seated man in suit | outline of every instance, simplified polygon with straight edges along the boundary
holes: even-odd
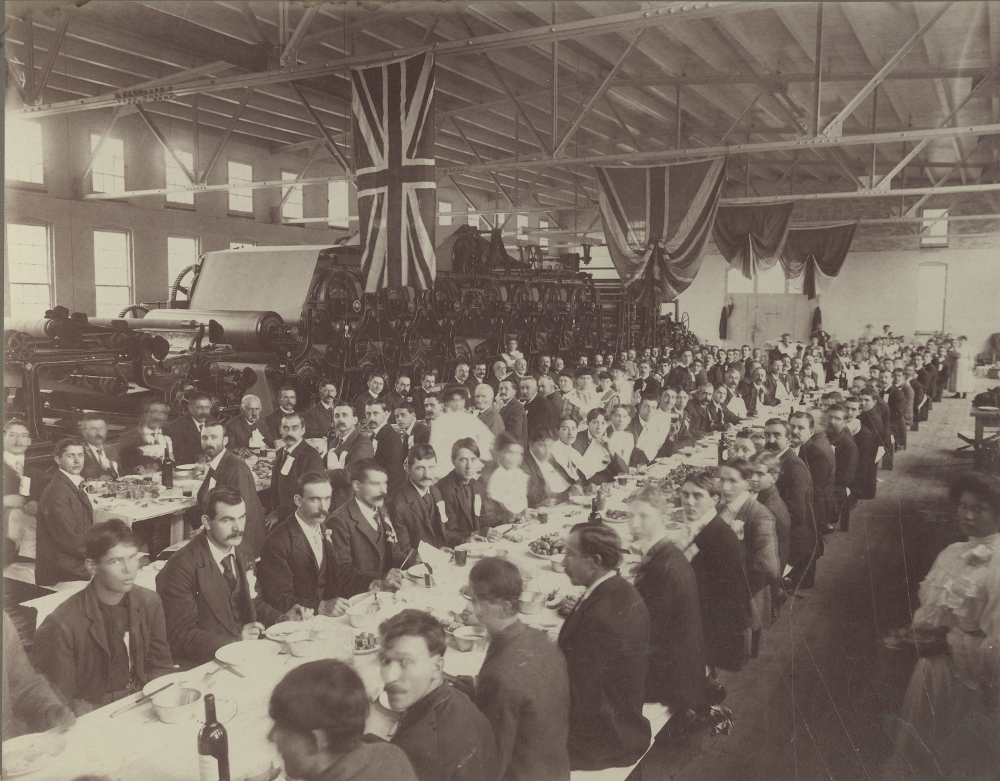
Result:
[[[118,518],[95,525],[88,532],[83,542],[86,569],[90,582],[85,588],[71,596],[46,617],[34,637],[33,650],[35,664],[64,698],[77,716],[141,690],[147,682],[174,671],[161,601],[154,591],[135,585],[139,564],[138,543],[130,528]]]
[[[632,427],[632,417],[627,406],[619,403],[612,408],[610,416],[610,425],[606,433],[608,441],[608,448],[618,474],[627,474],[630,465],[638,465],[641,454],[635,452],[637,438]]]
[[[454,443],[451,453],[451,459],[454,469],[434,485],[444,505],[444,523],[446,544],[450,547],[469,541],[473,535],[479,532],[483,510],[483,490],[477,478],[483,468],[477,441],[471,438],[465,438]]]
[[[108,430],[104,416],[99,413],[89,412],[82,417],[79,424],[79,430],[85,445],[85,461],[81,475],[85,480],[97,479],[106,476],[116,480],[119,476],[112,449],[105,446]]]
[[[499,393],[499,385],[501,381],[512,374],[513,364],[512,362],[509,367],[503,360],[498,360],[493,363],[491,373],[485,382],[493,388],[495,393]]]
[[[91,576],[85,565],[86,554],[83,541],[93,525],[93,508],[89,498],[83,489],[81,473],[84,463],[84,444],[79,440],[68,438],[60,441],[55,447],[54,459],[58,468],[42,494],[39,503],[37,533],[37,558],[35,580],[38,585],[51,586],[63,581],[88,580]]]
[[[206,421],[210,419],[212,412],[212,401],[208,395],[200,392],[189,393],[187,400],[188,412],[163,427],[164,431],[170,438],[174,448],[173,457],[178,464],[188,464],[196,462],[201,453],[201,431]]]
[[[276,433],[269,431],[265,421],[261,417],[261,402],[257,396],[249,394],[243,397],[241,401],[241,413],[230,420],[225,427],[228,440],[227,447],[233,450],[242,448],[257,449],[269,449],[277,437]]]
[[[151,400],[144,404],[139,426],[124,433],[117,441],[119,474],[134,474],[138,467],[156,464],[163,459],[165,452],[169,452],[173,461],[177,460],[170,437],[165,434],[163,427],[169,417],[170,407],[160,400]]]
[[[497,394],[498,404],[498,411],[503,422],[505,431],[521,441],[523,445],[527,443],[527,418],[524,406],[517,398],[519,391],[519,384],[516,378],[511,375],[500,382]]]
[[[685,413],[691,433],[697,440],[712,430],[712,422],[709,407],[714,390],[711,385],[706,383],[700,386],[697,390],[694,397],[689,401],[685,408]]]
[[[246,520],[240,552],[246,561],[252,562],[256,559],[265,535],[265,510],[258,497],[254,474],[245,462],[228,449],[227,437],[223,426],[219,421],[209,420],[204,424],[201,436],[203,453],[208,462],[208,469],[197,495],[199,506],[203,505],[207,494],[217,486],[228,486],[237,490],[243,498],[246,505]]]
[[[279,521],[294,512],[294,494],[300,477],[305,473],[324,470],[323,459],[313,447],[304,441],[304,426],[301,414],[293,412],[281,417],[280,428],[283,447],[278,450],[271,473],[271,480],[266,503],[270,511],[264,523],[269,530]]]
[[[685,349],[680,353],[679,358],[680,364],[672,369],[665,381],[665,384],[678,388],[682,388],[689,393],[695,389],[697,385],[697,381],[694,373],[692,369],[693,355],[690,349]]]
[[[479,382],[475,377],[471,375],[470,366],[469,362],[464,359],[459,359],[455,364],[452,382],[466,389],[470,398]]]
[[[494,403],[495,394],[492,386],[484,383],[477,386],[473,397],[476,414],[480,421],[488,427],[495,438],[505,431],[505,425]]]
[[[436,369],[425,369],[421,378],[421,386],[413,391],[413,403],[416,414],[419,419],[423,420],[425,416],[425,401],[427,397],[436,394],[436,390],[438,374]]]
[[[443,513],[443,499],[435,485],[437,478],[437,459],[433,446],[424,444],[412,447],[406,458],[406,481],[394,491],[390,491],[385,504],[386,511],[396,529],[404,528],[411,548],[416,548],[422,540],[439,549],[447,546]],[[409,554],[411,550],[400,547],[404,556]]]
[[[390,708],[404,714],[389,742],[405,751],[420,781],[443,781],[447,779],[475,781],[496,779],[497,759],[496,740],[490,723],[465,693],[454,687],[444,678],[445,631],[439,621],[428,613],[412,609],[407,609],[381,623],[381,673]]]
[[[725,398],[722,405],[739,418],[744,418],[749,416],[747,403],[744,394],[745,385],[741,387],[741,373],[735,368],[731,368],[725,371],[723,379],[723,387],[725,391]]]
[[[552,445],[559,440],[555,430],[550,428],[537,428],[530,433],[528,451],[525,455],[522,467],[529,477],[528,486],[528,506],[534,508],[554,505],[568,500],[568,490],[576,482],[559,462],[552,458],[551,451]]]
[[[346,402],[342,401],[337,403],[334,409],[334,426],[329,442],[329,448],[325,457],[327,473],[334,490],[334,506],[338,506],[349,498],[350,476],[349,469],[354,464],[374,457],[374,448],[371,441],[358,427],[358,419],[352,406]]]
[[[332,489],[326,476],[320,472],[311,472],[300,476],[295,496],[296,512],[281,523],[265,538],[257,571],[258,589],[263,600],[279,611],[286,611],[301,605],[305,613],[335,617],[344,615],[349,604],[347,598],[366,590],[367,585],[360,577],[352,581],[341,575],[329,533],[324,526],[331,508]]]
[[[491,452],[495,437],[485,422],[467,411],[469,397],[466,388],[455,385],[447,385],[440,394],[443,405],[443,411],[433,423],[429,442],[435,453],[450,453],[455,442],[466,437],[470,437],[476,440],[481,452]]]
[[[338,389],[336,383],[330,379],[321,379],[318,385],[320,400],[303,415],[303,422],[305,426],[305,439],[329,438],[334,422],[334,410]]]
[[[360,420],[365,420],[365,409],[367,405],[382,398],[385,385],[385,379],[381,373],[377,372],[372,372],[367,381],[367,389],[354,399],[354,405],[357,416]]]
[[[167,636],[174,660],[184,668],[190,668],[211,660],[220,647],[238,641],[257,640],[266,627],[279,621],[299,620],[303,613],[293,608],[284,614],[251,594],[246,574],[248,564],[239,552],[246,518],[246,505],[239,492],[228,486],[220,486],[208,492],[202,507],[202,529],[182,548],[172,555],[156,578],[156,589],[162,601],[166,619]]]
[[[415,444],[427,444],[430,436],[430,427],[425,423],[417,419],[416,410],[412,402],[403,402],[396,405],[393,411],[397,427],[404,445],[404,456]]]
[[[730,426],[735,425],[741,422],[741,418],[729,410],[726,406],[727,390],[723,384],[712,391],[711,400],[707,408],[710,422],[710,427],[712,431],[724,431]]]
[[[4,423],[3,454],[4,527],[4,563],[12,561],[15,554],[24,544],[34,547],[29,538],[34,536],[37,524],[38,502],[42,489],[42,473],[25,464],[25,453],[32,443],[28,426],[20,420],[12,419]],[[25,552],[33,554],[33,549]]]
[[[411,392],[411,381],[409,375],[405,374],[398,374],[393,390],[386,394],[383,398],[391,415],[393,415],[395,411],[402,403],[406,402],[412,404],[413,398]]]
[[[285,385],[278,390],[278,407],[266,416],[265,421],[266,429],[273,439],[269,444],[277,448],[283,447],[283,436],[281,432],[282,418],[296,411],[297,393],[293,385]]]
[[[539,391],[538,381],[534,377],[528,376],[521,381],[520,386],[524,406],[526,414],[526,423],[529,436],[532,430],[540,428],[554,429],[558,427],[558,416],[556,411],[548,401]]]
[[[587,413],[587,429],[579,432],[573,446],[579,454],[577,464],[587,481],[594,484],[600,484],[612,480],[616,472],[608,446],[606,432],[608,427],[606,417],[602,409],[596,407]]]
[[[387,471],[390,494],[401,486],[405,480],[403,465],[406,454],[401,435],[388,423],[389,415],[389,406],[384,399],[366,403],[365,416],[370,438],[374,452],[374,459],[383,465]]]
[[[387,476],[383,466],[370,458],[353,464],[350,473],[353,496],[331,514],[326,523],[331,533],[331,540],[338,559],[338,567],[342,576],[353,582],[363,582],[368,589],[374,584],[376,589],[386,586],[399,586],[403,575],[398,568],[405,559],[402,549],[410,544],[405,527],[396,528],[382,510],[387,496]]]

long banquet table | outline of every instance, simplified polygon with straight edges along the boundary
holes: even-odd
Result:
[[[59,781],[85,774],[104,774],[114,781],[130,781],[138,778],[162,781],[188,781],[198,775],[196,738],[203,712],[201,704],[194,719],[178,724],[161,724],[149,702],[117,717],[111,715],[140,695],[135,695],[81,717],[67,735],[67,749],[47,766],[21,778],[25,781]],[[251,778],[281,763],[267,737],[271,724],[267,714],[267,701],[272,688],[289,669],[324,655],[322,651],[310,658],[290,656],[285,645],[281,653],[258,664],[239,668],[246,678],[239,678],[213,661],[179,675],[190,687],[216,695],[220,719],[227,725],[233,781]],[[589,509],[569,502],[549,509],[548,523],[526,522],[506,532],[523,538],[516,543],[506,538],[495,546],[504,549],[526,577],[525,588],[549,594],[559,587],[561,594],[581,593],[583,588],[573,587],[565,574],[554,571],[549,560],[531,554],[528,543],[554,531],[568,534],[569,527],[587,519]],[[476,558],[470,558],[465,568],[451,564],[435,567],[432,588],[408,578],[396,597],[381,595],[380,621],[407,607],[427,610],[444,620],[463,611],[470,603],[459,593]],[[382,687],[377,653],[356,654],[352,662],[373,700],[366,731],[384,737],[389,735],[398,717],[377,701]],[[681,464],[706,467],[716,465],[718,433],[705,437],[695,448],[649,465],[647,476],[660,479]],[[486,652],[458,652],[449,638],[444,670],[451,675],[477,675]],[[545,629],[554,640],[564,619],[548,607],[538,615],[521,615],[525,624]],[[626,486],[612,485],[606,509],[625,509],[624,500],[643,477],[631,475]],[[573,781],[600,781],[627,778],[629,767],[592,772],[573,771]],[[351,628],[346,616],[338,618],[316,617],[302,627],[317,630],[334,627],[355,634],[366,630]],[[644,709],[655,736],[670,716],[663,705],[647,704]],[[788,406],[766,408],[760,417],[746,422],[759,427],[768,416],[788,415]],[[631,540],[628,522],[611,522],[627,547]],[[630,577],[631,565],[640,560],[637,553],[626,555],[621,574]],[[141,571],[138,583],[151,583],[157,562]],[[686,528],[673,532],[679,544],[686,544]],[[374,598],[370,595],[360,595],[352,601]],[[377,632],[377,622],[367,629]],[[265,637],[256,642],[276,642]]]

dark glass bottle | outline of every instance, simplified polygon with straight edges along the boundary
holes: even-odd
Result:
[[[596,494],[592,500],[592,508],[587,522],[594,525],[599,525],[603,524],[603,517],[599,507],[599,499]]]
[[[718,451],[717,455],[718,459],[718,465],[721,465],[725,463],[729,460],[729,438],[726,431],[720,433],[718,444]]]
[[[161,464],[161,481],[164,489],[173,489],[173,479],[174,463],[169,454],[169,448],[165,447],[164,457]]]
[[[230,776],[227,732],[223,725],[217,721],[214,695],[206,694],[204,698],[206,715],[205,723],[199,732],[197,741],[199,757],[199,781],[230,781]]]

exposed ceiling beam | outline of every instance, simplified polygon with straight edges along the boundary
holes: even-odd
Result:
[[[39,102],[53,68],[58,53],[66,33],[69,22],[72,15],[72,8],[67,7],[60,13],[53,37],[50,41],[48,50],[40,72],[34,80],[32,92],[28,96],[28,102],[35,104]]]

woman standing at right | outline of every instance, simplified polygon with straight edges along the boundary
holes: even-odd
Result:
[[[981,712],[1000,725],[1000,479],[969,472],[957,477],[948,490],[960,528],[969,541],[952,544],[941,552],[919,589],[920,606],[913,616],[912,626],[888,639],[888,644],[897,646],[902,640],[915,645],[921,657],[911,678],[899,717],[914,728],[931,753],[955,731],[967,713]],[[897,735],[896,746],[905,756],[910,734]]]
[[[958,339],[954,349],[954,387],[955,395],[952,397],[965,399],[968,393],[975,391],[974,358],[971,347],[966,337],[962,335]]]

